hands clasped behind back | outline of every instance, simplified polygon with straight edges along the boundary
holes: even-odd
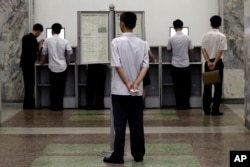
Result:
[[[127,83],[127,87],[129,91],[131,96],[138,96],[139,94],[138,85],[134,83]]]

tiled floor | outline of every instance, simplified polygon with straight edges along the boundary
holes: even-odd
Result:
[[[53,112],[45,109],[29,111],[23,111],[20,105],[5,105],[2,106],[1,117],[0,140],[0,167],[108,167],[112,166],[137,167],[229,167],[229,150],[250,150],[250,131],[244,127],[244,104],[223,105],[221,108],[225,115],[221,117],[204,116],[201,109],[194,109],[187,111],[177,111],[173,109],[146,109],[144,113],[144,120],[146,144],[146,153],[143,163],[135,163],[130,155],[129,130],[127,132],[125,165],[114,165],[102,163],[103,155],[109,153],[112,137],[110,134],[110,110],[98,111],[72,110],[65,110],[62,112]]]

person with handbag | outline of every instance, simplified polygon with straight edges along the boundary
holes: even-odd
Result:
[[[219,116],[224,114],[219,110],[222,94],[222,87],[223,73],[224,65],[222,60],[223,54],[224,51],[227,50],[227,40],[225,35],[218,30],[221,25],[222,20],[220,16],[216,15],[210,18],[210,21],[212,29],[204,35],[203,34],[202,41],[202,53],[205,60],[206,61],[205,66],[205,72],[210,71],[218,70],[221,82],[213,84],[210,84],[204,85],[203,102],[203,110],[205,115],[208,115]],[[212,85],[214,85],[214,94],[212,99],[212,97]]]

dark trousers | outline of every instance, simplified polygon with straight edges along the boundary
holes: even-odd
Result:
[[[130,133],[131,153],[135,160],[136,159],[143,159],[143,157],[145,153],[145,142],[144,135],[143,118],[142,97],[143,96],[128,96],[112,95],[112,101],[114,120],[115,137],[114,146],[114,151],[112,155],[115,159],[122,159],[124,155],[125,136],[126,126],[127,120],[129,125]]]
[[[214,91],[213,100],[212,99],[212,84],[204,86],[203,101],[203,109],[205,113],[210,113],[211,109],[211,107],[212,101],[213,101],[212,110],[213,113],[219,112],[220,102],[221,104],[222,92],[222,82],[221,83],[213,84],[214,85]],[[222,61],[223,60],[219,60],[216,65],[215,68],[215,70],[219,70],[220,77],[221,81],[223,80],[223,73],[224,65]],[[205,72],[207,71],[211,71],[208,67],[207,63],[205,63]],[[215,60],[213,59],[209,60],[212,62]]]
[[[67,70],[66,70],[63,72],[57,73],[50,71],[50,102],[51,102],[50,106],[51,110],[63,110],[63,101],[65,89],[66,79]]]
[[[191,84],[191,74],[190,67],[180,68],[172,66],[172,75],[174,86],[175,91],[176,107],[178,109],[189,109],[190,107],[190,102]]]
[[[23,76],[24,84],[24,96],[23,109],[34,109],[35,107],[34,91],[35,83],[35,72],[34,65],[29,65],[31,66],[26,66],[22,67]]]
[[[101,64],[90,64],[89,66],[88,64],[87,78],[86,95],[87,105],[86,109],[104,109],[104,93],[106,77],[106,66]]]

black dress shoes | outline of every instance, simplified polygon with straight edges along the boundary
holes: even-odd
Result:
[[[109,158],[105,157],[103,160],[103,162],[108,163],[121,164],[125,163],[124,162],[124,160],[122,159],[116,159],[112,158],[112,156]]]
[[[24,104],[23,107],[24,110],[32,110],[36,109],[35,105],[30,104],[32,105],[28,105]]]
[[[208,116],[210,115],[210,112],[204,112],[205,115]]]
[[[221,116],[225,113],[219,112],[212,112],[211,115],[214,116]]]
[[[134,161],[137,162],[143,162],[143,158],[138,158],[140,159],[135,158]]]

